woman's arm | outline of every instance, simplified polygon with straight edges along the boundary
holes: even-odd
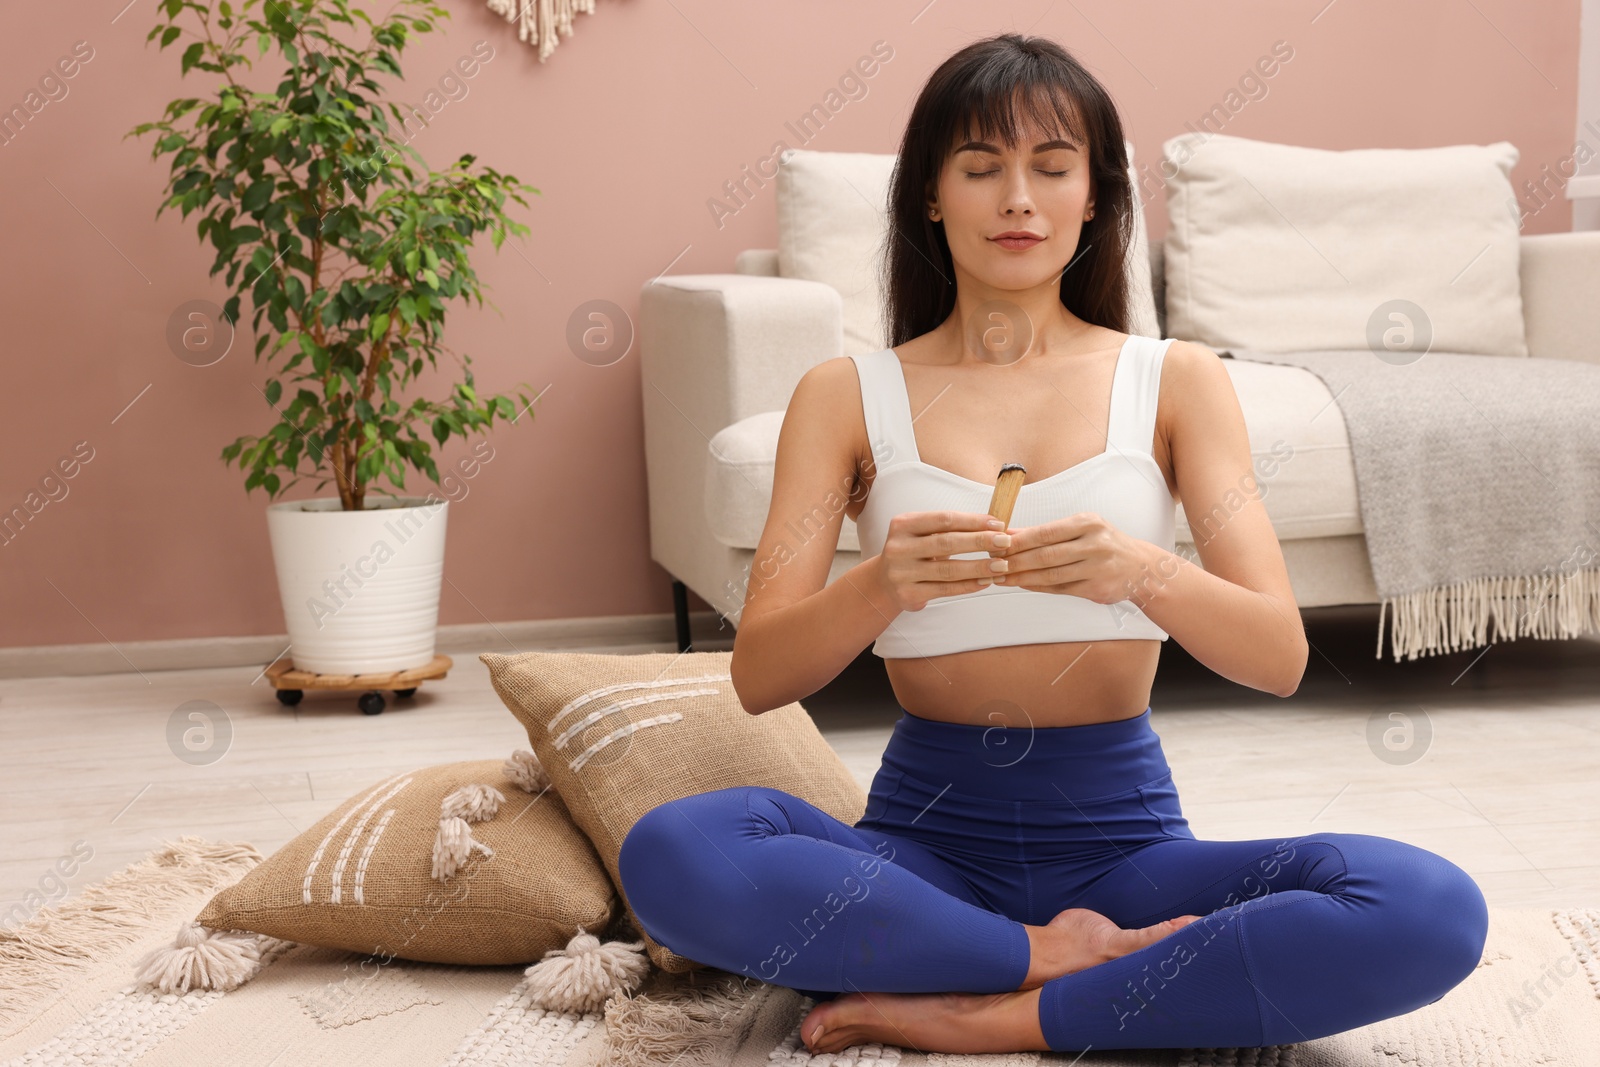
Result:
[[[755,715],[809,696],[833,679],[888,627],[901,608],[882,578],[880,555],[864,559],[829,584],[827,580],[852,490],[859,496],[857,464],[871,464],[870,455],[862,456],[867,436],[854,363],[846,356],[816,364],[801,377],[786,409],[777,445],[772,496],[766,521],[752,564],[744,605],[737,623],[731,670],[733,685],[743,707]]]
[[[1309,647],[1278,541],[1260,497],[1244,417],[1226,367],[1215,351],[1176,339],[1165,354],[1160,390],[1168,416],[1167,438],[1174,479],[1204,569],[1150,542],[1136,541],[1139,559],[1130,600],[1201,663],[1229,680],[1280,696],[1293,695],[1304,673]]]

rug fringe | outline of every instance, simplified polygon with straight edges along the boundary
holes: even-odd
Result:
[[[765,983],[752,982],[732,973],[708,974],[669,975],[655,970],[652,984],[636,994],[618,993],[605,1004],[607,1047],[603,1067],[657,1067],[666,1062],[678,1067],[723,1067],[754,1025],[765,996],[761,995]]]
[[[164,843],[147,856],[62,902],[42,908],[30,921],[14,929],[0,929],[0,1033],[7,1033],[17,1014],[42,997],[60,988],[74,969],[102,958],[107,952],[136,941],[152,931],[168,905],[185,896],[229,886],[262,861],[263,855],[250,843],[212,842],[197,836],[187,835]]]
[[[1384,598],[1380,611],[1377,657],[1382,658],[1384,615],[1392,608],[1390,639],[1395,660],[1482,646],[1491,642],[1525,636],[1568,639],[1600,631],[1600,569],[1581,569],[1550,574],[1484,577]]]

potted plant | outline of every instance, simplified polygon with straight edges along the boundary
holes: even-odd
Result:
[[[407,120],[400,105],[384,98],[377,77],[401,77],[400,54],[416,35],[431,32],[448,11],[426,0],[399,0],[377,21],[345,0],[160,1],[159,48],[185,40],[180,69],[215,75],[210,96],[172,100],[160,121],[139,124],[129,135],[158,134],[152,156],[172,155],[163,209],[198,214],[198,236],[217,250],[210,274],[224,273],[231,295],[220,310],[227,329],[237,322],[244,297],[252,302],[256,360],[270,366],[262,392],[278,418],[264,434],[241,436],[221,450],[224,463],[237,459],[248,491],[261,486],[272,500],[307,476],[335,482],[338,496],[268,505],[268,527],[295,667],[320,673],[362,673],[419,667],[433,659],[448,503],[437,495],[376,497],[379,481],[404,491],[407,465],[438,483],[432,443],[490,428],[496,416],[514,423],[533,402],[526,394],[478,396],[467,356],[462,354],[446,400],[400,399],[428,367],[438,369],[446,304],[457,299],[485,303],[470,257],[475,237],[486,230],[497,250],[507,234],[528,233],[506,210],[538,190],[465,156],[436,172],[396,132]],[[244,82],[269,55],[274,84],[263,90]]]

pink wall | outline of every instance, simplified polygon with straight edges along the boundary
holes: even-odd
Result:
[[[978,5],[960,0],[754,4],[712,0],[601,0],[545,63],[481,2],[454,0],[447,30],[408,52],[406,98],[414,102],[478,41],[491,42],[495,56],[412,142],[436,166],[467,150],[543,190],[525,214],[532,236],[495,256],[485,241],[478,268],[500,310],[453,309],[448,341],[472,356],[482,391],[506,391],[524,379],[547,391],[534,418],[493,434],[494,456],[452,506],[442,624],[671,611],[668,575],[649,558],[637,351],[605,368],[575,359],[563,340],[569,314],[583,302],[605,298],[636,314],[640,284],[659,273],[727,272],[738,250],[776,243],[771,185],[732,213],[714,213],[726,183],[794,137],[786,123],[813,108],[881,39],[894,53],[804,148],[892,152],[915,92],[938,61],[971,39],[1008,29],[1051,35],[1076,52],[1113,91],[1142,164],[1156,164],[1161,142],[1237,92],[1227,134],[1335,149],[1513,141],[1523,154],[1513,178],[1518,189],[1571,153],[1575,118],[1579,0],[1380,3],[1364,0],[1180,4],[1097,0]],[[203,74],[179,81],[176,51],[144,46],[153,0],[98,0],[93,4],[34,5],[0,40],[0,104],[18,103],[81,40],[94,55],[13,140],[0,146],[0,219],[6,248],[4,389],[0,391],[0,510],[21,503],[80,441],[92,457],[14,539],[0,548],[0,645],[13,646],[283,632],[260,492],[243,493],[243,474],[218,458],[224,443],[271,427],[247,331],[219,364],[197,369],[174,358],[163,338],[170,313],[186,301],[227,295],[207,274],[210,256],[176,212],[153,218],[167,168],[125,131],[157,116],[168,99],[200,91]],[[1526,233],[1569,230],[1569,203],[1527,199]],[[1253,89],[1247,75],[1281,40],[1294,57]],[[1165,233],[1164,198],[1151,174],[1150,232]],[[440,465],[468,452],[453,440]]]

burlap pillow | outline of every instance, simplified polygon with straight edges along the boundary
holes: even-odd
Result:
[[[865,813],[866,794],[797,701],[754,717],[742,709],[730,681],[731,652],[633,655],[532,652],[519,655],[481,654],[497,693],[527,730],[534,751],[578,824],[588,835],[616,886],[622,886],[616,861],[624,835],[644,813],[668,801],[734,785],[762,785],[787,791],[851,825]],[[644,932],[621,890],[628,920],[641,931],[650,958],[667,972],[685,972],[703,965],[673,952]]]
[[[214,930],[244,930],[307,944],[420,961],[457,964],[515,964],[537,962],[548,949],[563,947],[580,926],[597,936],[616,913],[617,896],[594,850],[552,787],[530,795],[507,776],[502,760],[486,760],[432,766],[391,777],[349,799],[252,870],[241,881],[215,895],[195,921]],[[435,879],[434,846],[440,831],[442,800],[460,788],[474,783],[494,787],[504,798],[493,817],[470,823],[470,838],[491,850],[473,849],[452,875]]]

